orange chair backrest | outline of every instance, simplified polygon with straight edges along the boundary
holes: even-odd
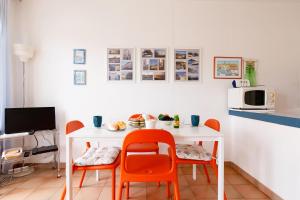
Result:
[[[219,132],[220,132],[220,122],[218,120],[214,119],[208,119],[207,121],[206,119],[205,126],[206,126],[211,128]],[[216,142],[218,141],[214,142],[213,153],[212,152],[212,157],[216,158],[216,156],[218,148],[218,142]]]
[[[169,172],[170,173],[174,172],[174,171],[176,167],[175,161],[176,159],[175,142],[173,137],[172,134],[165,130],[157,129],[138,129],[140,130],[135,130],[130,133],[125,137],[122,148],[121,163],[121,170],[126,172],[125,165],[126,158],[127,154],[127,149],[130,144],[141,143],[163,143],[169,145],[170,149],[170,154],[172,162],[171,168]]]
[[[68,122],[66,125],[66,134],[69,134],[79,129],[84,127],[84,124],[81,122],[77,120],[75,120]]]
[[[75,120],[68,122],[66,125],[66,135],[67,135],[75,131],[84,127],[84,124],[81,122],[77,120]],[[86,144],[87,149],[88,148],[90,148],[90,144],[88,141]]]

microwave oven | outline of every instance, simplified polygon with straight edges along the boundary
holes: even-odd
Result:
[[[240,88],[230,88],[228,91],[228,108],[246,110],[274,110],[275,108],[275,92],[273,89],[269,89],[264,87],[242,87]]]

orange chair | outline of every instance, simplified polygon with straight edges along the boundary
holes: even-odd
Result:
[[[120,165],[121,173],[118,199],[121,200],[122,196],[122,187],[124,183],[133,182],[155,182],[164,181],[168,183],[167,185],[168,195],[170,194],[169,189],[169,184],[172,182],[174,185],[174,192],[176,200],[180,199],[178,180],[177,172],[176,157],[175,144],[173,136],[168,132],[164,130],[154,129],[143,129],[139,130],[136,130],[128,134],[124,140],[121,155],[121,167]],[[158,143],[158,142],[167,144],[169,145],[170,153],[169,155],[155,154],[139,154],[127,155],[127,151],[129,146],[136,143]],[[129,188],[127,186],[126,197],[128,197]]]
[[[72,167],[72,171],[73,173],[77,170],[82,170],[83,172],[82,176],[80,181],[79,188],[81,188],[86,174],[87,169],[88,170],[112,170],[112,200],[115,200],[115,171],[118,166],[119,166],[120,162],[120,153],[118,156],[112,164],[99,165],[87,166],[76,166],[74,163]],[[66,128],[66,134],[68,134],[77,130],[84,127],[83,123],[77,120],[75,120],[67,123]],[[66,192],[66,186],[64,186],[64,189],[61,195],[61,200],[64,200]],[[89,142],[86,143],[86,147],[88,150],[91,146]]]
[[[132,144],[128,147],[127,152],[155,152],[157,155],[159,152],[159,147],[157,143],[146,143],[140,144],[142,143],[135,143],[137,144]],[[129,120],[131,118],[137,118],[141,116],[143,114],[135,114],[131,116],[130,116]],[[155,119],[155,117],[151,115],[150,116],[151,119]]]
[[[158,143],[136,143],[128,146],[127,151],[128,152],[134,153],[143,152],[143,153],[148,152],[153,152],[157,154],[159,154],[159,148]],[[134,114],[128,119],[134,118],[138,118],[142,116],[142,114]],[[150,119],[155,119],[155,117],[151,115],[149,115]],[[127,186],[127,191],[129,190],[129,185],[130,183],[128,181]],[[127,200],[129,197],[129,192],[128,191],[126,194]],[[160,182],[158,182],[158,186],[160,186]]]
[[[209,176],[207,170],[206,165],[211,165],[212,168],[217,177],[218,177],[218,168],[216,163],[216,159],[218,146],[218,142],[216,141],[214,142],[213,151],[211,155],[211,160],[195,160],[178,158],[176,155],[176,163],[179,164],[197,164],[202,165],[204,166],[204,170],[207,177],[208,182],[210,182]],[[220,132],[220,124],[218,120],[214,119],[209,119],[205,122],[205,126],[209,127],[219,132]],[[227,197],[224,191],[224,199],[227,200]],[[201,145],[202,147],[202,142],[200,140],[199,145]]]

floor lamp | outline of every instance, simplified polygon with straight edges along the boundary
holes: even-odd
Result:
[[[26,94],[25,91],[25,66],[28,61],[33,57],[34,53],[34,52],[33,48],[27,45],[23,44],[14,44],[13,48],[14,52],[14,53],[20,60],[22,62],[23,76],[22,82],[23,86],[23,97],[22,102],[24,108],[26,104],[25,99]],[[18,171],[16,174],[18,174],[17,177],[22,177],[30,174],[33,173],[34,169],[32,166],[25,166],[24,160],[23,163],[22,167],[13,168],[13,175],[11,176],[15,176],[15,173],[14,170]],[[22,147],[24,147],[25,141],[25,137],[22,137],[23,141],[23,143]]]
[[[24,108],[26,104],[25,99],[25,65],[33,56],[34,54],[34,49],[31,47],[27,45],[23,44],[14,44],[14,54],[19,58],[22,63],[23,73],[23,96],[22,103]]]

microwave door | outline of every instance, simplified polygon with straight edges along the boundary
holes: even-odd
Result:
[[[249,90],[251,91],[246,91],[244,94],[244,101],[245,107],[250,108],[264,108],[265,106],[265,90]]]

